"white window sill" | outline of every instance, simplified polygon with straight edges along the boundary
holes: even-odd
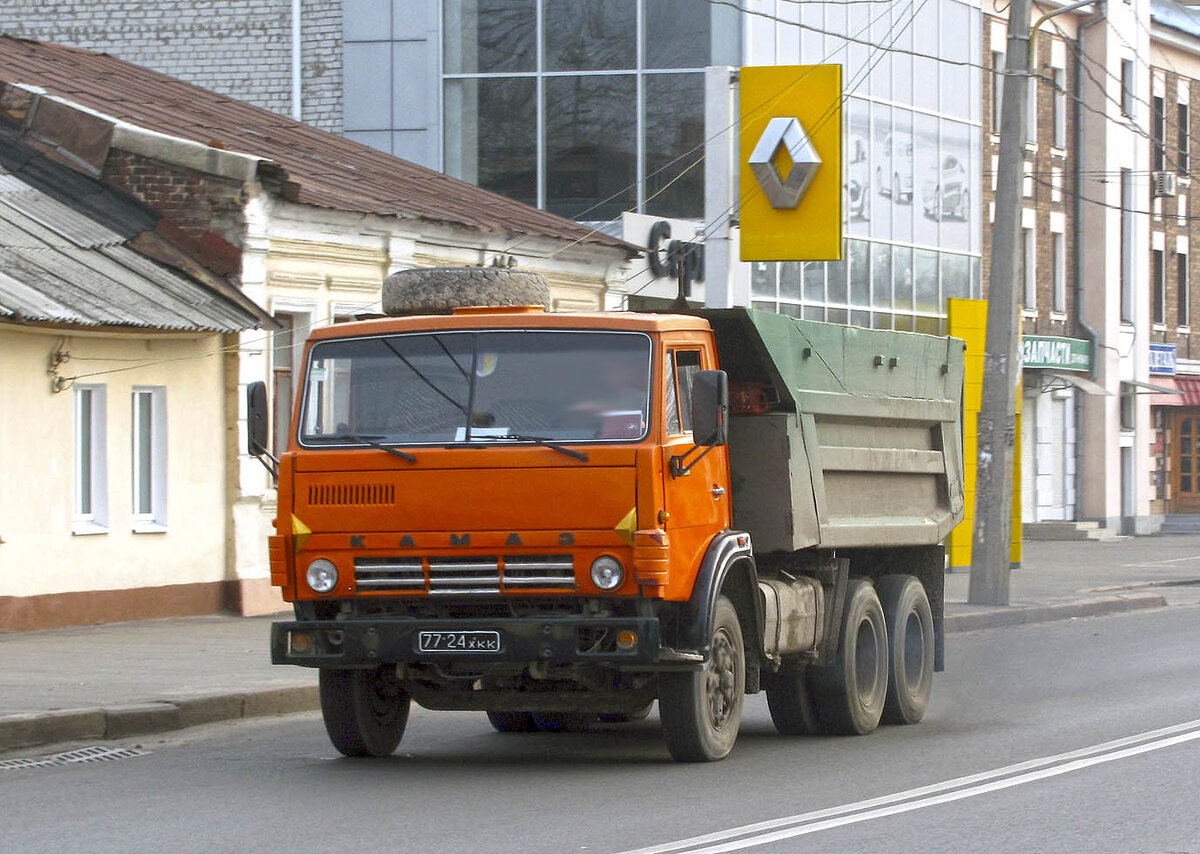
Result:
[[[1035,319],[1039,317],[1039,313],[1036,309],[1032,309],[1022,308],[1021,313],[1023,318],[1030,319]]]
[[[1067,322],[1068,318],[1065,312],[1051,311],[1050,316],[1050,320],[1053,322],[1058,322],[1063,323]]]
[[[1062,147],[1052,146],[1051,149],[1051,153],[1052,157],[1063,159],[1067,158],[1067,153],[1066,149]]]
[[[1180,334],[1190,334],[1191,331],[1189,326],[1180,326],[1176,328],[1176,332]]]
[[[136,534],[158,534],[168,532],[168,526],[152,521],[147,521],[139,522],[135,521],[132,526],[132,532]]]
[[[76,521],[72,523],[72,536],[87,536],[108,534],[109,530],[106,526],[90,521]]]
[[[1152,330],[1156,332],[1165,332],[1167,328],[1165,324],[1159,323],[1154,323],[1152,326]]]

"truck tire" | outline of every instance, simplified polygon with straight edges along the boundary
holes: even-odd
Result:
[[[865,735],[875,730],[881,719],[888,685],[888,651],[886,622],[881,604],[874,588],[868,581],[852,579],[848,582],[835,665],[831,667],[810,668],[815,704],[824,733],[843,735]]]
[[[333,746],[344,755],[351,757],[384,757],[393,754],[403,735],[410,711],[410,699],[391,666],[374,669],[320,669],[319,692],[324,723]]]
[[[487,711],[487,717],[489,722],[496,731],[502,733],[523,733],[536,731],[536,727],[533,714],[528,712],[509,712]]]
[[[659,707],[666,743],[671,756],[678,761],[695,762],[721,760],[732,750],[739,731],[744,700],[746,668],[744,642],[736,610],[729,599],[721,596],[716,605],[709,658],[702,670],[662,673],[659,677]]]
[[[927,709],[932,688],[934,637],[932,612],[926,591],[918,579],[909,575],[891,575],[877,579],[876,586],[886,620],[889,652],[888,686],[882,719],[887,724],[913,724],[919,722]]]
[[[821,733],[821,725],[817,716],[808,679],[808,674],[804,670],[772,674],[765,679],[768,706],[773,723],[780,734],[787,736],[816,735]]]
[[[451,314],[454,308],[469,306],[550,305],[549,285],[543,275],[535,272],[493,267],[462,267],[414,269],[399,271],[388,276],[382,286],[382,305],[385,314],[395,316],[422,314]]]

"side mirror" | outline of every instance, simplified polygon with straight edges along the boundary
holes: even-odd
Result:
[[[266,387],[264,382],[258,381],[248,384],[246,391],[247,405],[247,453],[253,457],[258,457],[268,452],[268,413]]]
[[[726,372],[718,370],[701,370],[693,373],[691,379],[691,402],[693,435],[696,445],[703,447],[725,446],[728,442],[728,420],[729,401],[728,380]]]

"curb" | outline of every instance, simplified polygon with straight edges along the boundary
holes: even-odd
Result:
[[[1157,588],[1187,586],[1200,586],[1200,578],[1187,578],[1185,579],[1171,579],[1137,582],[1125,584],[1092,588],[1086,592],[1095,593],[1110,593],[1122,591],[1138,590],[1150,588]]]
[[[288,714],[319,709],[318,687],[314,685],[302,685],[227,693],[214,692],[182,696],[176,699],[98,708],[48,711],[0,716],[0,752],[77,741],[128,738],[183,729],[204,724],[255,717]]]
[[[1165,607],[1167,603],[1162,594],[1132,594],[1121,596],[1100,597],[1054,604],[1021,606],[992,610],[946,615],[944,622],[944,632],[950,633],[1106,615]]]

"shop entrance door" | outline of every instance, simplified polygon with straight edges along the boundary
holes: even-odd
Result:
[[[1172,494],[1170,511],[1174,513],[1200,513],[1200,412],[1190,410],[1172,414],[1171,482]]]

